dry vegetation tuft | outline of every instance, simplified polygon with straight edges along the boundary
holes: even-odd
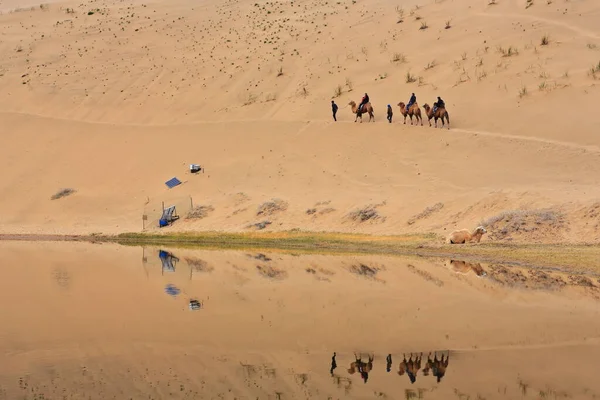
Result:
[[[375,221],[381,221],[381,222],[385,221],[385,217],[380,214],[377,209],[380,205],[385,205],[385,203],[374,205],[368,205],[364,207],[354,210],[347,214],[347,218],[353,221],[361,223],[368,221],[374,222]]]
[[[199,205],[201,206],[196,206],[190,210],[186,216],[186,219],[202,219],[208,216],[214,209],[211,205],[205,206]]]
[[[262,203],[258,208],[256,216],[260,216],[263,215],[268,216],[276,213],[285,211],[288,207],[288,203],[286,201],[279,199],[271,199],[273,200]]]
[[[413,224],[419,220],[427,218],[431,215],[441,210],[444,206],[444,204],[440,202],[439,202],[434,205],[429,207],[428,207],[420,213],[412,217],[407,221],[408,225],[412,225]]]
[[[54,200],[69,196],[70,195],[75,193],[76,191],[75,189],[69,188],[62,188],[64,189],[60,189],[58,192],[51,196],[51,200]]]
[[[566,227],[565,216],[561,213],[551,209],[538,209],[534,210],[511,210],[502,212],[479,223],[487,229],[490,240],[511,240],[518,235],[531,235],[533,240],[537,236],[544,235],[553,236],[558,238],[557,232]]]

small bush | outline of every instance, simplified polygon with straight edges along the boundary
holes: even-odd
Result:
[[[519,54],[518,49],[512,46],[507,47],[509,48],[503,48],[501,45],[500,47],[499,45],[498,50],[502,55],[504,57],[510,57],[515,56]]]
[[[345,83],[346,87],[348,88],[348,92],[351,92],[353,89],[353,83],[350,78],[346,78]]]
[[[519,93],[519,97],[521,98],[524,97],[528,95],[528,91],[526,86],[524,86],[520,89]]]
[[[278,69],[277,76],[278,77],[279,77],[285,74],[283,72],[283,67],[281,67]]]
[[[405,55],[401,53],[394,53],[392,58],[392,62],[397,63],[406,63],[407,59]]]
[[[544,35],[541,40],[540,44],[542,45],[540,46],[545,46],[549,44],[550,43],[550,39],[548,35]]]
[[[437,65],[435,60],[433,60],[427,64],[424,69],[427,70],[433,69],[436,65]]]
[[[251,93],[248,93],[243,101],[243,105],[245,106],[250,105],[256,102],[257,100],[257,96],[254,94],[250,92]]]
[[[347,216],[350,220],[361,223],[368,221],[386,220],[384,219],[386,218],[379,214],[377,209],[378,205],[369,205],[362,208],[353,211],[347,214]]]
[[[256,216],[265,215],[271,215],[275,213],[285,211],[288,207],[288,203],[280,199],[272,199],[272,200],[264,203],[259,206],[257,212]]]
[[[428,29],[428,24],[424,21],[420,23],[422,24],[421,25],[419,29],[421,30],[425,30]]]
[[[63,188],[65,189],[60,189],[58,192],[51,196],[51,200],[54,200],[69,196],[70,195],[76,192],[76,190],[71,188]]]
[[[589,75],[596,79],[596,74],[599,73],[600,73],[600,61],[595,65],[590,68]]]
[[[420,213],[414,216],[407,221],[408,225],[412,225],[413,224],[419,220],[427,218],[431,215],[441,210],[444,206],[444,204],[440,202],[439,202],[434,205],[429,207],[428,207]]]
[[[451,27],[451,21],[449,20],[447,21],[446,21],[445,25],[445,29],[450,29]]]
[[[340,97],[342,93],[343,89],[341,85],[337,85],[334,90],[334,98]]]
[[[214,209],[213,207],[209,205],[210,206],[196,206],[189,211],[186,217],[186,219],[202,219],[208,216]]]
[[[409,72],[406,73],[405,82],[408,83],[412,83],[416,82],[417,78],[413,75]]]

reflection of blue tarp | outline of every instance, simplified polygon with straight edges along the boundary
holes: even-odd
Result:
[[[162,269],[167,271],[174,272],[175,270],[175,265],[178,260],[179,262],[179,259],[168,252],[167,251],[159,250],[159,257],[161,260],[162,265]]]
[[[165,292],[169,295],[173,296],[177,296],[180,292],[180,289],[171,284],[167,284],[165,287]]]

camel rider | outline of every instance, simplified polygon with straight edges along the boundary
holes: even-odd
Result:
[[[364,97],[362,99],[360,104],[359,105],[357,110],[359,113],[362,112],[362,106],[368,103],[369,103],[369,97],[367,93],[365,93]]]
[[[438,99],[437,102],[434,102],[433,112],[435,113],[438,108],[445,108],[445,104],[443,100],[438,96],[437,99]]]
[[[416,103],[417,100],[415,95],[416,94],[412,93],[411,97],[407,105],[406,106],[406,111],[408,112],[411,106]]]

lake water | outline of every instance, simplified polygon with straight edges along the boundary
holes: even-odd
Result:
[[[600,360],[600,282],[598,278],[498,265],[470,264],[455,260],[415,258],[290,254],[268,251],[227,251],[129,247],[107,244],[28,242],[0,242],[0,399],[454,399],[600,399],[600,382],[596,373]],[[356,354],[363,363],[351,370]],[[337,367],[331,372],[333,352]]]

